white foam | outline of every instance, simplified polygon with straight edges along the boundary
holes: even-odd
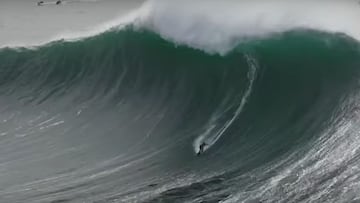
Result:
[[[301,28],[318,30],[330,32],[342,32],[360,41],[360,6],[357,2],[351,1],[321,1],[317,2],[311,1],[272,0],[262,1],[227,1],[199,0],[195,1],[183,0],[179,1],[153,0],[144,5],[147,11],[141,18],[141,25],[160,34],[164,38],[171,40],[179,44],[183,44],[210,52],[215,52],[223,54],[234,48],[237,42],[242,39],[246,39],[250,37],[263,37],[272,34]]]
[[[324,0],[315,2],[308,0],[303,1],[285,0],[257,0],[253,1],[247,0],[240,1],[230,0],[225,1],[205,0],[174,0],[170,1],[166,0],[149,0],[136,10],[127,15],[120,17],[95,28],[81,32],[67,31],[46,40],[29,46],[40,45],[52,41],[61,39],[68,40],[75,40],[99,34],[113,28],[120,29],[127,25],[132,24],[139,28],[146,28],[159,34],[164,38],[178,44],[182,44],[209,52],[215,53],[224,54],[231,50],[242,40],[253,38],[266,37],[272,34],[280,33],[296,29],[311,29],[329,32],[340,32],[360,41],[360,4],[356,1],[328,1]],[[23,46],[23,44],[12,44],[6,46]]]

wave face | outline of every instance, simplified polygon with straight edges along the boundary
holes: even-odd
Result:
[[[121,31],[111,31],[92,37],[73,42],[57,41],[35,49],[0,49],[0,161],[1,177],[0,200],[4,202],[245,202],[345,202],[358,200],[360,192],[359,177],[360,150],[359,127],[359,106],[360,50],[357,42],[345,36],[308,30],[294,30],[266,38],[249,40],[220,55],[210,53],[173,43],[152,32],[128,27]],[[201,156],[196,155],[202,143],[207,143]]]

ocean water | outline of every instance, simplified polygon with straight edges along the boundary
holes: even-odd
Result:
[[[22,38],[20,34],[3,38],[0,53],[0,202],[252,202],[360,202],[360,101],[360,24],[360,7],[354,1],[303,1],[252,1],[170,1],[154,0],[144,2],[117,13],[107,14],[116,18],[104,17],[85,31],[76,27],[64,34],[63,25],[56,28],[56,36],[49,32],[37,42]],[[103,2],[85,2],[94,9]],[[202,143],[206,143],[203,154],[196,155]],[[79,5],[74,3],[61,6]]]

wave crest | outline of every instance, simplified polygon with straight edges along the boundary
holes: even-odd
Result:
[[[278,1],[243,1],[239,2],[231,1],[204,1],[200,0],[194,1],[179,1],[149,0],[144,3],[137,9],[132,11],[125,15],[89,30],[82,32],[71,32],[61,33],[50,39],[50,41],[64,40],[69,41],[77,40],[96,35],[116,29],[121,30],[127,26],[132,25],[138,29],[146,29],[157,33],[165,39],[169,40],[177,44],[186,45],[193,48],[200,49],[209,53],[217,53],[223,55],[235,48],[241,41],[257,38],[263,38],[268,36],[293,30],[302,29],[308,29],[334,33],[343,33],[359,41],[360,39],[360,27],[357,21],[360,19],[360,7],[356,1],[324,1],[320,2],[304,1],[286,1],[282,0]],[[17,44],[7,45],[8,47],[39,46],[48,43],[49,39],[36,44]]]
[[[147,28],[159,34],[164,38],[179,44],[183,44],[209,52],[213,52],[223,54],[233,49],[240,41],[255,37],[260,38],[273,34],[285,32],[296,29],[311,29],[329,32],[339,32],[344,33],[360,41],[360,27],[357,22],[360,17],[360,7],[353,2],[332,2],[292,1],[254,1],[250,2],[246,1],[239,2],[229,1],[174,1],[154,0],[148,2],[143,5],[140,20],[135,23],[139,26]]]

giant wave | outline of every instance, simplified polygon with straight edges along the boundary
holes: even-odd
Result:
[[[246,3],[186,2],[181,4],[161,1],[149,1],[141,8],[122,20],[122,27],[109,29],[109,25],[95,31],[100,33],[77,34],[33,48],[4,48],[0,50],[0,154],[1,177],[0,200],[6,202],[227,202],[345,202],[358,200],[359,196],[359,107],[360,47],[358,43],[358,32],[350,17],[357,17],[353,3],[327,3],[327,10],[318,10],[326,3]],[[336,11],[343,16],[333,23],[324,18]],[[208,143],[203,155],[195,156],[201,142]],[[303,10],[305,5],[311,5],[305,14]],[[214,12],[226,9],[226,13]]]

